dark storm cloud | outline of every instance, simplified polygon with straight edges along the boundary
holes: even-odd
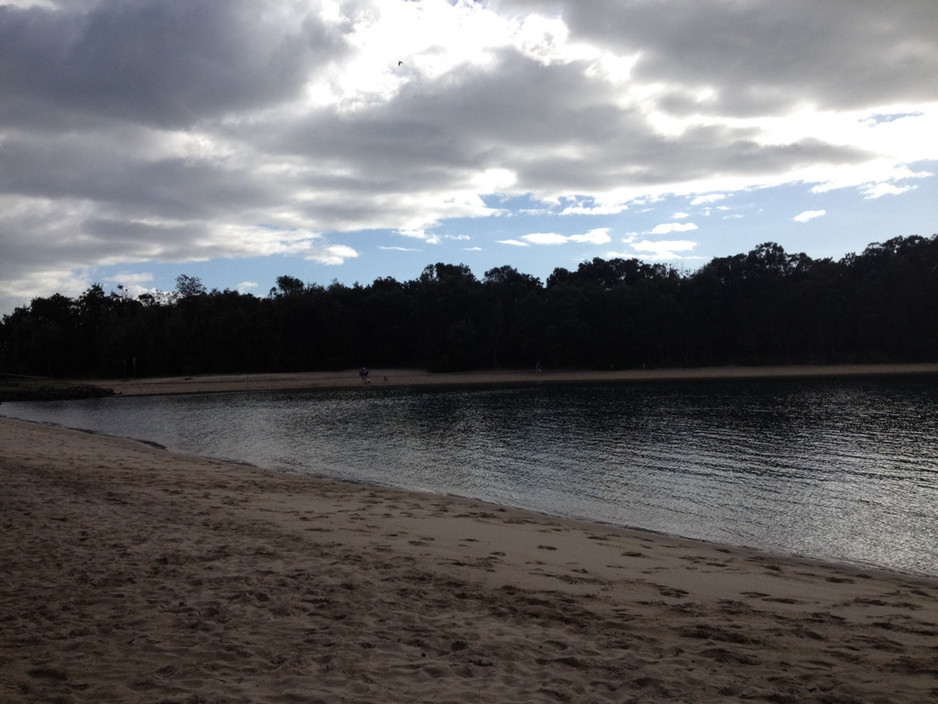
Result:
[[[811,163],[851,164],[870,156],[861,150],[808,139],[783,144],[763,145],[756,142],[754,127],[698,126],[674,136],[664,136],[636,109],[617,106],[613,87],[603,82],[583,80],[584,64],[546,65],[508,50],[500,55],[496,68],[466,70],[459,78],[410,84],[394,100],[364,116],[348,118],[329,113],[310,116],[308,122],[294,126],[277,146],[311,159],[344,164],[358,176],[341,187],[370,189],[382,183],[387,190],[419,191],[448,180],[453,183],[481,169],[504,168],[516,171],[522,189],[546,195],[558,192],[586,193],[615,184],[623,187],[691,180],[712,173],[739,174],[773,173]]]
[[[5,166],[0,172],[0,192],[57,200],[66,199],[95,202],[101,207],[131,214],[145,212],[157,214],[162,218],[183,219],[210,218],[232,208],[262,207],[274,194],[272,184],[263,184],[227,172],[218,166],[175,158],[149,160],[135,157],[119,140],[25,138],[0,146],[0,162]]]
[[[0,8],[0,64],[3,68],[4,113],[28,126],[30,116],[22,107],[31,104],[37,110],[77,112],[167,127],[181,127],[231,111],[267,105],[293,95],[318,63],[341,52],[342,41],[308,18],[295,28],[265,17],[258,3],[240,0],[217,3],[171,0],[146,0],[130,2],[102,2],[86,11]]]
[[[648,0],[596,0],[589,2],[544,3],[546,9],[560,11],[575,37],[598,42],[617,52],[641,51],[634,75],[637,80],[672,82],[676,91],[668,102],[675,111],[699,111],[699,103],[687,101],[682,92],[697,86],[712,86],[718,95],[713,109],[735,115],[765,114],[805,101],[831,108],[852,109],[894,101],[938,100],[938,47],[935,3],[914,0],[823,0],[750,1]]]

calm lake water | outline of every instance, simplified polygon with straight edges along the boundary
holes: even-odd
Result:
[[[105,399],[49,403],[0,404],[0,414],[153,441],[182,452],[240,460],[271,468],[438,493],[452,493],[569,517],[578,517],[779,552],[852,562],[938,576],[938,376],[891,378],[717,381],[510,388],[436,389],[383,389],[372,387],[325,391]]]

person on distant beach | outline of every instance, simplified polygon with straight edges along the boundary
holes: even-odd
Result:
[[[363,384],[369,383],[368,376],[369,372],[367,368],[363,366],[360,369],[359,374],[361,378]]]

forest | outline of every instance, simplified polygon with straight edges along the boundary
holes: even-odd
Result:
[[[938,234],[928,238],[915,235],[877,243],[837,261],[787,253],[776,243],[764,243],[746,254],[715,258],[691,274],[634,259],[592,259],[571,270],[556,268],[544,282],[508,266],[491,269],[479,280],[467,266],[438,263],[426,267],[415,281],[380,278],[368,285],[311,285],[289,275],[280,276],[267,296],[206,289],[198,278],[180,274],[175,291],[131,297],[122,289],[109,293],[96,283],[75,299],[59,294],[37,299],[3,317],[0,326],[0,373],[61,378],[76,378],[279,372],[344,369],[365,366],[449,371],[490,368],[603,369],[775,364],[917,362],[938,360]]]

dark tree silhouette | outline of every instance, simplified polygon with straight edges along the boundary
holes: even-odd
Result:
[[[480,282],[466,266],[439,263],[427,266],[416,280],[403,282],[381,277],[369,285],[308,285],[294,276],[280,275],[266,298],[230,291],[207,291],[198,277],[179,275],[174,293],[148,293],[134,300],[122,289],[109,294],[97,283],[74,300],[60,294],[39,298],[3,317],[0,327],[0,372],[61,377],[266,372],[389,366],[418,367],[442,371],[498,367],[593,368],[757,364],[935,361],[938,357],[938,237],[897,237],[836,261],[786,253],[779,244],[767,242],[744,254],[715,258],[694,273],[682,275],[670,267],[631,259],[592,259],[571,270],[556,268],[544,283],[509,266],[489,269]]]

